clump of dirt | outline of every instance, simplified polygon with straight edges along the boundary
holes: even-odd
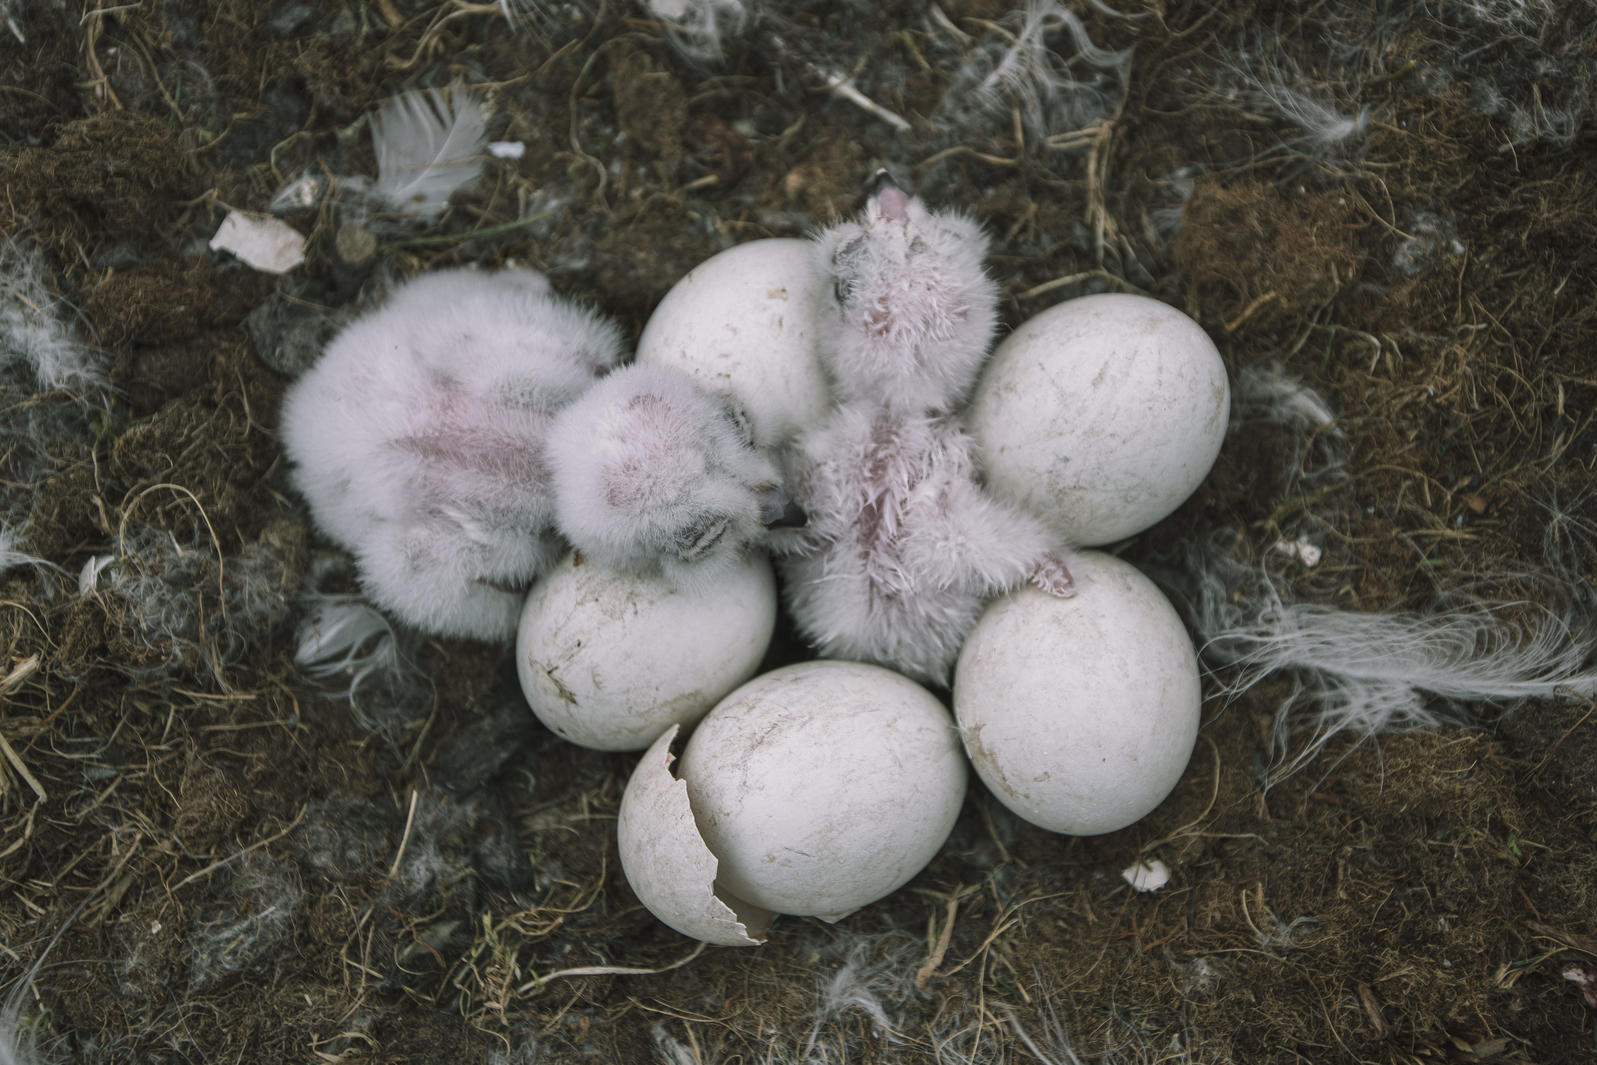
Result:
[[[131,111],[108,111],[67,122],[51,145],[8,150],[0,154],[0,182],[10,191],[0,209],[0,221],[7,232],[32,232],[73,254],[60,256],[69,269],[78,269],[82,252],[113,241],[147,246],[152,232],[173,215],[175,207],[198,193],[198,185],[170,127],[158,119]]]
[[[644,49],[621,47],[613,50],[611,69],[612,103],[621,132],[647,156],[658,158],[670,172],[683,153],[683,140],[689,112],[686,93],[677,77]]]
[[[75,44],[65,14],[42,5],[28,5],[10,15],[16,28],[6,30],[22,39],[0,51],[0,84],[15,86],[21,91],[6,93],[0,104],[0,138],[4,138],[4,147],[36,147],[55,138],[61,125],[81,116],[82,103],[78,86],[79,73],[74,54]]]
[[[109,274],[89,289],[86,308],[101,343],[114,348],[133,343],[152,345],[186,339],[200,329],[235,324],[262,299],[271,286],[256,273],[220,268],[207,258],[194,257],[170,261],[149,261]]]
[[[1199,321],[1230,334],[1245,326],[1264,328],[1306,316],[1357,282],[1365,255],[1359,236],[1365,226],[1345,192],[1282,188],[1258,182],[1228,185],[1206,178],[1195,183],[1182,215],[1179,234],[1170,249],[1174,262],[1185,277],[1188,309]]]
[[[606,229],[595,242],[594,253],[599,263],[593,280],[604,304],[621,315],[641,322],[671,287],[690,269],[721,249],[710,218],[681,200],[659,198],[617,212]]]

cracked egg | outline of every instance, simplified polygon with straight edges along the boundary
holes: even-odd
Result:
[[[967,770],[950,714],[935,697],[915,683],[879,666],[819,660],[786,667],[753,679],[726,697],[697,725],[673,775],[668,736],[656,742],[634,772],[623,799],[618,833],[623,870],[641,901],[662,921],[685,934],[714,943],[758,943],[774,914],[806,915],[834,921],[892,892],[915,876],[940,849],[955,823],[966,790]]]

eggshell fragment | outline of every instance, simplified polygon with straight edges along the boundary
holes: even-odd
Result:
[[[994,493],[1034,512],[1068,542],[1080,546],[1106,544],[1144,530],[1176,509],[1201,483],[1216,459],[1229,421],[1229,386],[1219,353],[1202,328],[1181,312],[1154,299],[1126,294],[1103,294],[1065,301],[1027,320],[997,347],[982,375],[970,407],[969,428],[981,446],[987,484]]]
[[[731,693],[700,723],[684,751],[681,769],[700,833],[719,861],[719,882],[725,891],[774,912],[836,919],[895,890],[921,870],[943,844],[954,824],[966,790],[967,772],[952,721],[940,702],[913,681],[881,667],[838,661],[814,661],[786,667],[758,677]]]
[[[829,386],[816,349],[818,316],[830,308],[829,281],[815,264],[809,242],[782,237],[749,242],[721,252],[692,269],[662,299],[644,329],[637,352],[638,363],[671,366],[687,372],[708,389],[731,397],[748,417],[756,444],[777,447],[822,418],[829,401]]]
[[[517,640],[517,670],[528,703],[545,726],[570,742],[600,750],[640,750],[650,745],[669,725],[693,723],[756,670],[770,642],[778,607],[773,567],[763,554],[753,554],[723,578],[703,588],[681,589],[660,576],[646,576],[583,563],[574,552],[535,584],[522,611]]]
[[[696,828],[685,784],[670,773],[674,756],[669,750],[679,728],[673,725],[652,744],[633,773],[623,795],[618,820],[618,847],[624,873],[641,902],[661,921],[687,936],[720,945],[757,945],[762,942],[774,914],[735,900],[730,903],[717,896],[715,888],[717,862]]]
[[[233,210],[228,213],[208,245],[214,250],[228,251],[254,269],[267,273],[280,274],[304,263],[306,238],[291,226],[281,220],[268,215]]]
[[[979,776],[1001,802],[1022,818],[1053,831],[1079,835],[1102,834],[1130,825],[1154,809],[1177,783],[1195,746],[1201,707],[1201,682],[1195,652],[1182,622],[1161,592],[1131,565],[1104,553],[1083,551],[1068,560],[1077,590],[1075,597],[1061,600],[1028,586],[991,603],[967,638],[956,667],[953,702],[964,745]]]
[[[1136,891],[1146,893],[1158,891],[1168,885],[1171,875],[1169,867],[1159,859],[1146,860],[1140,859],[1121,871],[1121,877]]]

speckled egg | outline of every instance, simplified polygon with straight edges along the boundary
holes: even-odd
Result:
[[[584,562],[573,552],[534,585],[522,610],[516,645],[518,675],[530,707],[547,728],[575,744],[602,750],[643,750],[672,724],[691,724],[755,672],[768,646],[775,626],[777,595],[771,564],[762,553],[752,554],[722,578],[701,588],[682,589],[663,577],[614,570]]]
[[[781,238],[752,241],[723,251],[695,267],[666,294],[650,318],[638,343],[637,362],[669,366],[685,371],[706,388],[731,397],[748,419],[756,442],[762,446],[781,445],[821,419],[829,401],[829,384],[816,350],[818,317],[829,304],[829,281],[815,263],[813,250],[806,240]]]
[[[1229,418],[1229,385],[1218,351],[1203,330],[1185,314],[1156,300],[1134,295],[1104,294],[1065,301],[1027,320],[998,346],[983,372],[969,410],[969,428],[981,446],[987,485],[995,494],[1023,506],[1045,520],[1065,541],[1080,546],[1107,544],[1144,530],[1176,509],[1200,484],[1218,456]]]
[[[1063,834],[1094,835],[1124,828],[1152,811],[1181,779],[1196,741],[1201,707],[1201,682],[1195,650],[1178,614],[1157,587],[1130,564],[1100,552],[1081,552],[1068,560],[1078,592],[1062,600],[1028,586],[990,603],[964,643],[956,669],[953,704],[964,745],[980,778],[1005,806],[1032,823]]]

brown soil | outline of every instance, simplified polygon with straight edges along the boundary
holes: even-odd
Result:
[[[1075,64],[1105,104],[1083,128],[1029,126],[1017,103],[980,118],[940,103],[963,56],[1019,27],[1003,3],[924,3],[795,4],[776,51],[767,25],[731,42],[721,62],[688,63],[637,4],[547,5],[512,32],[494,4],[400,0],[353,4],[180,0],[79,10],[23,0],[0,48],[0,231],[47,262],[83,336],[110,352],[106,403],[6,383],[3,515],[21,547],[61,568],[20,565],[0,576],[0,735],[0,976],[13,985],[64,929],[19,1008],[49,1060],[112,1062],[1022,1062],[1044,1053],[1147,1062],[1589,1062],[1597,1052],[1597,1007],[1565,973],[1597,973],[1597,705],[1578,699],[1460,710],[1461,726],[1329,744],[1305,769],[1270,783],[1272,718],[1285,680],[1210,704],[1188,776],[1148,819],[1102,838],[1065,839],[1021,823],[976,787],[944,853],[908,887],[836,925],[783,918],[760,950],[709,949],[659,975],[591,970],[671,967],[695,947],[643,911],[618,868],[613,822],[633,758],[565,746],[527,714],[507,655],[464,642],[412,640],[415,688],[360,711],[294,669],[298,594],[335,558],[288,485],[273,426],[285,380],[331,326],[398,276],[451,263],[527,262],[638,333],[658,299],[694,264],[735,242],[803,233],[848,211],[876,166],[988,224],[1007,328],[1065,297],[1140,290],[1182,307],[1211,333],[1231,369],[1273,360],[1323,394],[1340,414],[1348,475],[1311,499],[1296,493],[1271,430],[1239,431],[1204,489],[1125,553],[1153,565],[1225,527],[1256,550],[1313,518],[1328,559],[1298,584],[1305,598],[1364,610],[1429,609],[1442,592],[1550,562],[1589,600],[1597,525],[1597,42],[1589,10],[1493,0],[1395,16],[1388,5],[1314,5],[1297,17],[1245,0],[1074,5],[1096,45],[1134,50],[1125,80]],[[371,219],[376,255],[342,255],[336,202],[286,216],[312,239],[306,265],[274,279],[204,247],[229,207],[261,210],[294,177],[373,173],[362,114],[393,92],[459,80],[484,87],[493,138],[524,141],[522,160],[495,160],[435,225]],[[1265,65],[1357,125],[1346,138],[1319,136],[1253,79]],[[856,1007],[817,1016],[821,989],[848,963],[882,1001],[890,1029]],[[820,86],[813,64],[829,62],[912,127],[904,134]],[[1131,893],[1118,872],[1143,855],[1175,870],[1163,892]],[[101,554],[118,558],[93,594],[78,595],[77,573]],[[784,635],[772,662],[805,653]]]

